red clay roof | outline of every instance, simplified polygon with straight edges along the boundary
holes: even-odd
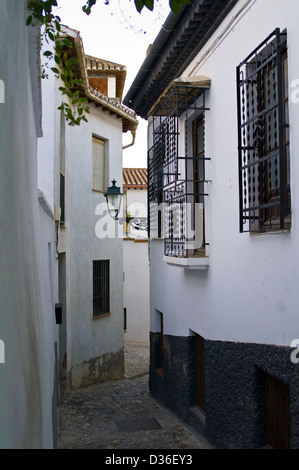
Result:
[[[146,189],[147,187],[148,175],[147,169],[145,168],[123,168],[123,187],[126,188],[142,188]]]

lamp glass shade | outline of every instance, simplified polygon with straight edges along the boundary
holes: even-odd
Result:
[[[112,186],[108,188],[107,192],[105,195],[107,201],[108,211],[111,216],[114,220],[117,220],[121,205],[122,199],[122,195],[120,191],[120,188],[116,186],[116,182],[114,179],[112,182]]]

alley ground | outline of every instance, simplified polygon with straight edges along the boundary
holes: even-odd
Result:
[[[148,384],[149,347],[143,344],[127,343],[125,347],[125,379],[92,386],[75,391],[65,396],[59,411],[59,449],[212,449],[213,447],[205,438],[179,420],[171,413],[159,404],[150,396]]]

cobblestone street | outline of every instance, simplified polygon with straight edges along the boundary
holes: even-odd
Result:
[[[58,439],[59,449],[213,449],[212,445],[208,441],[193,430],[186,426],[171,413],[159,404],[150,396],[148,384],[149,347],[143,344],[127,343],[125,347],[125,379],[96,385],[75,391],[65,396],[59,411],[59,434]]]

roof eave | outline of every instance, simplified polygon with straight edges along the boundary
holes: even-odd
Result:
[[[189,5],[182,9],[181,13],[174,28],[167,36],[162,34],[162,30],[156,39],[151,49],[152,55],[145,60],[132,85],[124,99],[124,104],[135,110],[138,115],[147,119],[150,111],[162,92],[170,85],[172,81],[180,76],[191,62],[196,56],[203,46],[238,0],[215,0],[212,2],[209,0],[194,0],[192,5]],[[165,24],[172,19],[170,14]]]
[[[135,112],[112,98],[108,98],[90,86],[85,60],[86,56],[84,51],[83,42],[79,32],[68,27],[63,26],[62,33],[68,36],[73,42],[75,51],[79,62],[79,66],[81,75],[81,79],[83,83],[82,91],[89,102],[93,103],[96,106],[101,107],[117,117],[122,119],[123,123],[123,132],[131,131],[134,135],[135,134],[139,123]]]

